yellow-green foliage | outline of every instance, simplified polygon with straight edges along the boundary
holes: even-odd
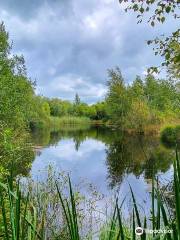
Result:
[[[29,173],[31,166],[31,164],[34,159],[34,153],[29,143],[29,136],[25,130],[23,128],[14,130],[6,126],[0,125],[0,178],[3,177],[12,170],[13,172],[12,171],[13,176],[21,175],[25,176]]]
[[[61,127],[65,125],[82,125],[89,124],[91,123],[89,119],[90,118],[82,117],[66,116],[64,117],[51,117],[50,120],[50,126],[59,127],[57,126]]]
[[[157,79],[151,75],[147,75],[144,80],[137,76],[131,85],[127,85],[124,80],[121,73],[120,69],[117,68],[109,71],[108,90],[106,98],[107,105],[107,109],[110,121],[112,124],[126,128],[133,128],[137,130],[143,131],[149,125],[159,125],[165,122],[176,121],[179,117],[180,95],[179,88],[177,84],[169,80],[163,79]]]

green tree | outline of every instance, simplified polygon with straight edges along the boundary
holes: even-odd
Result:
[[[6,123],[7,126],[13,129],[18,129],[24,130],[25,128],[34,126],[40,122],[44,123],[49,120],[50,114],[50,108],[47,99],[40,96],[36,96],[34,90],[35,85],[27,76],[25,62],[23,56],[12,55],[11,52],[12,47],[9,41],[9,37],[6,31],[3,22],[0,25],[0,120],[2,123]]]
[[[175,109],[179,106],[177,106],[179,101],[178,100],[179,93],[177,91],[176,86],[172,81],[164,79],[154,79],[156,78],[151,75],[148,75],[145,79],[144,89],[145,95],[148,101],[148,103],[151,108],[155,108],[159,111],[163,112],[170,111],[175,111]]]
[[[107,120],[108,118],[107,109],[107,105],[105,101],[101,101],[103,102],[99,102],[94,105],[96,110],[96,114],[95,119],[98,120]]]
[[[127,92],[127,89],[125,85],[124,80],[121,73],[120,69],[118,67],[115,69],[109,70],[108,90],[107,96],[106,97],[107,105],[107,109],[108,113],[114,122],[115,122],[122,126],[125,125],[126,121],[126,116],[128,115],[130,107],[130,103]]]
[[[142,100],[144,100],[144,85],[142,80],[139,75],[138,77],[137,75],[136,79],[135,79],[130,87],[131,94],[133,98],[138,98]]]
[[[26,70],[23,56],[11,56],[11,46],[9,43],[8,33],[6,32],[5,27],[2,22],[0,25],[0,121],[6,122],[7,125],[14,127],[23,126],[21,125],[27,124],[28,120],[30,119],[33,112],[33,108],[34,88],[33,83],[27,78],[26,74]]]
[[[76,93],[74,103],[76,104],[74,105],[79,105],[81,102],[79,95]]]
[[[157,0],[158,1],[152,0],[143,1],[135,0],[119,0],[120,3],[124,3],[128,4],[125,11],[131,10],[137,13],[137,23],[141,23],[144,17],[149,13],[148,22],[153,28],[158,22],[164,24],[167,17],[172,19],[173,18],[179,20],[180,15],[179,14],[180,4],[180,0],[173,0],[169,1]],[[180,67],[180,50],[179,52],[180,44],[180,29],[178,28],[168,36],[163,35],[163,37],[157,37],[153,40],[148,40],[147,43],[150,44],[154,44],[153,48],[155,52],[155,55],[159,54],[165,60],[161,63],[161,67],[166,66],[169,72],[173,78],[179,77]],[[153,67],[149,70],[157,72],[159,68]]]

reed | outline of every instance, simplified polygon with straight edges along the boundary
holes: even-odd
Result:
[[[39,213],[39,209],[33,203],[32,199],[29,197],[30,193],[26,195],[22,193],[21,188],[19,183],[14,184],[12,178],[8,178],[7,183],[0,183],[0,239],[9,240],[30,240],[43,239],[41,240],[50,239],[54,240],[56,239],[79,240],[83,239],[81,235],[82,226],[81,226],[75,197],[70,178],[68,176],[68,187],[69,197],[65,197],[60,188],[57,181],[55,184],[58,204],[61,206],[61,210],[65,232],[66,232],[65,236],[60,234],[61,231],[56,230],[57,234],[52,237],[47,237],[47,231],[45,224],[47,215],[42,213],[46,211],[46,209],[41,209],[41,215]],[[152,191],[151,196],[152,202],[150,222],[146,216],[141,214],[133,189],[129,185],[132,202],[132,217],[130,226],[124,221],[121,212],[123,203],[119,206],[117,198],[112,216],[112,217],[106,221],[100,229],[98,235],[98,240],[124,240],[128,239],[137,240],[135,239],[148,240],[164,239],[171,240],[180,240],[180,166],[178,153],[176,149],[176,158],[174,162],[174,188],[175,210],[175,217],[170,216],[163,194],[156,179],[152,179]],[[147,228],[147,227],[154,231],[152,234],[147,234],[145,230],[138,238],[135,232],[136,227]],[[162,234],[157,231],[161,229],[171,230],[173,231]],[[94,235],[93,231],[87,239],[94,239]]]
[[[77,117],[69,116],[66,116],[62,117],[51,117],[50,119],[50,123],[52,127],[53,125],[57,126],[72,125],[79,125],[90,124],[90,122],[91,122],[89,118],[83,117]]]
[[[26,196],[22,196],[19,183],[16,184],[15,188],[13,187],[12,178],[5,184],[0,182],[0,206],[1,210],[0,223],[0,238],[6,240],[23,240],[27,239],[28,240],[43,239],[43,227],[41,227],[41,231],[39,231],[38,218],[37,213],[37,209],[33,206],[29,200],[29,194]]]

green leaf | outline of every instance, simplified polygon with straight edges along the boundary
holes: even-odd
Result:
[[[162,24],[165,20],[165,17],[163,16],[161,19]]]
[[[171,11],[171,7],[169,6],[167,6],[166,9],[166,13],[169,13]]]
[[[142,13],[144,12],[144,8],[142,7],[138,10]]]

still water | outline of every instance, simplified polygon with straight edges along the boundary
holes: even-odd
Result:
[[[172,164],[174,156],[173,150],[167,148],[161,144],[158,136],[132,136],[110,128],[100,127],[90,127],[78,128],[70,127],[59,131],[41,131],[33,133],[33,141],[36,148],[36,156],[32,164],[30,174],[34,181],[45,181],[47,175],[48,167],[51,166],[56,172],[60,172],[64,171],[70,173],[71,179],[74,184],[84,181],[93,184],[97,189],[101,193],[108,197],[110,197],[117,192],[121,201],[126,196],[127,202],[130,197],[129,188],[130,184],[139,202],[146,210],[150,203],[149,193],[151,190],[151,178],[153,174],[159,177],[159,180],[165,185],[172,177]]]

